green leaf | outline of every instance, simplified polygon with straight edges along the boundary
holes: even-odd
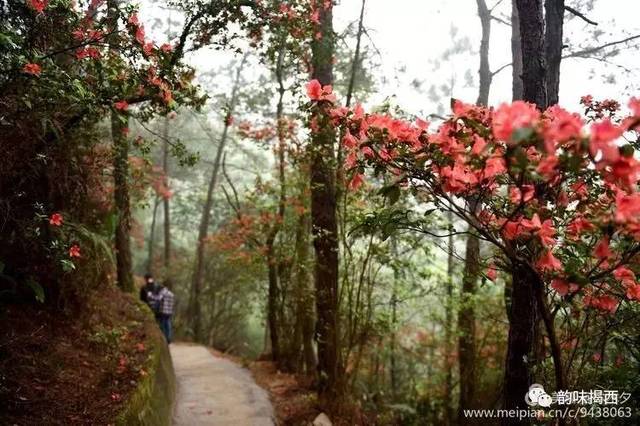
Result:
[[[75,264],[71,261],[64,259],[63,259],[59,262],[61,262],[63,271],[65,272],[69,272],[75,270],[76,268]]]
[[[43,303],[44,303],[45,297],[44,290],[40,284],[31,278],[29,278],[26,282],[27,285],[31,288],[34,293],[35,298],[38,302]]]
[[[401,193],[398,185],[394,184],[395,185],[391,185],[381,188],[379,192],[380,194],[381,195],[388,199],[390,205],[392,205],[396,203],[399,199]]]
[[[528,139],[534,134],[534,129],[529,127],[525,127],[523,128],[519,128],[513,131],[512,135],[511,136],[512,141],[517,143]]]

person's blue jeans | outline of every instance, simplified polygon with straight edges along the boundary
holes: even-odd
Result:
[[[159,314],[157,318],[160,328],[166,339],[167,343],[171,343],[172,339],[171,316],[172,315]]]

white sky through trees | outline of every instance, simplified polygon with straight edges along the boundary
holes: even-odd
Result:
[[[435,113],[448,114],[449,96],[443,96],[453,82],[453,97],[469,102],[475,102],[477,95],[480,28],[476,0],[367,0],[365,23],[367,31],[362,43],[369,47],[377,66],[370,70],[377,82],[375,93],[369,100],[370,105],[378,104],[388,97],[393,97],[392,103],[408,113],[420,115]],[[580,111],[579,100],[582,95],[591,94],[597,99],[608,98],[619,100],[624,104],[630,96],[640,96],[640,39],[599,52],[612,53],[617,48],[619,54],[601,59],[572,58],[563,60],[561,72],[560,104],[573,111]],[[565,16],[564,39],[567,53],[624,39],[634,35],[640,35],[640,2],[636,0],[567,0],[567,4],[573,6],[599,25],[593,26],[567,12]],[[490,46],[490,64],[493,71],[511,62],[510,39],[510,27],[493,19]],[[233,59],[232,52],[204,49],[188,57],[200,74],[218,69]],[[334,11],[334,26],[339,35],[351,23],[357,23],[361,0],[340,0]],[[490,92],[490,104],[494,105],[511,100],[511,69],[508,67],[495,76]],[[492,7],[498,2],[493,14],[501,19],[510,20],[511,0],[487,0],[488,7]],[[150,14],[166,22],[167,12],[159,9],[157,3],[142,1],[141,6],[148,20]],[[158,43],[166,39],[162,29],[157,28],[151,32]],[[452,52],[452,44],[466,47],[462,53]],[[217,89],[225,86],[224,76],[216,82]],[[351,48],[355,48],[355,38],[346,40]],[[441,97],[437,102],[430,93],[430,89]],[[173,16],[176,21],[181,20],[174,11]],[[586,7],[591,2],[593,9]]]
[[[390,76],[389,81],[378,90],[377,101],[395,93],[398,105],[409,112],[433,113],[435,109],[426,92],[430,86],[449,85],[453,74],[456,80],[453,96],[468,102],[475,102],[477,95],[477,71],[479,64],[478,52],[481,30],[475,0],[368,0],[365,21],[371,38],[382,54],[381,68],[373,71],[376,76]],[[610,64],[591,59],[569,59],[562,61],[560,103],[570,109],[577,110],[580,96],[592,93],[595,98],[606,97],[626,101],[640,85],[640,53],[637,42],[629,43],[630,49],[620,44],[620,54],[609,59]],[[592,11],[584,10],[589,18],[599,23],[596,28],[579,19],[565,14],[565,42],[567,51],[588,45],[598,45],[640,34],[640,3],[636,0],[596,0]],[[511,28],[493,20],[490,48],[490,61],[492,71],[511,62],[510,39]],[[495,77],[490,96],[490,105],[511,100],[511,68],[506,68]],[[358,17],[360,0],[342,0],[335,12],[338,30]],[[444,52],[452,46],[451,28],[458,30],[455,39],[469,38],[473,52],[452,56],[448,62],[441,59]],[[493,13],[501,18],[510,19],[511,0],[503,0]],[[466,87],[465,75],[469,69],[474,80],[472,87]],[[396,81],[393,77],[397,69],[404,66],[407,70]],[[422,90],[416,90],[411,83],[415,79],[422,81]],[[592,39],[593,30],[602,32],[597,39]],[[499,0],[487,0],[488,7],[492,7]],[[567,4],[578,5],[583,2],[567,0]],[[434,63],[440,59],[440,68],[434,70]],[[611,74],[616,82],[605,83]],[[631,72],[618,66],[628,68]]]

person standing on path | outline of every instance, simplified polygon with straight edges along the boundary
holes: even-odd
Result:
[[[155,282],[153,277],[150,273],[146,273],[144,277],[145,283],[141,288],[139,293],[140,301],[141,299],[144,303],[149,304],[148,295],[148,293],[152,291]]]
[[[175,300],[175,294],[169,290],[168,286],[172,285],[168,279],[166,282],[167,285],[163,286],[159,293],[159,301],[158,310],[156,314],[156,318],[168,344],[170,344],[172,340],[172,317],[174,312]]]

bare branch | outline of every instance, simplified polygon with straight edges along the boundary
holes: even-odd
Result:
[[[499,0],[490,8],[489,9],[490,13],[491,12],[499,6],[504,0]]]
[[[586,17],[584,14],[573,8],[565,5],[564,9],[574,15],[580,18],[589,24],[596,26],[598,25],[598,23]]]
[[[509,22],[506,20],[492,14],[490,17],[492,19],[500,23],[510,27],[511,26],[511,22]]]
[[[491,71],[491,76],[493,77],[505,69],[513,65],[513,63],[507,63],[500,67],[496,70],[492,72]]]
[[[640,35],[634,35],[621,40],[611,42],[603,45],[585,49],[580,51],[573,52],[563,56],[562,58],[564,59],[568,58],[577,57],[587,58],[591,55],[605,49],[619,44],[623,44],[639,38],[640,38]]]

